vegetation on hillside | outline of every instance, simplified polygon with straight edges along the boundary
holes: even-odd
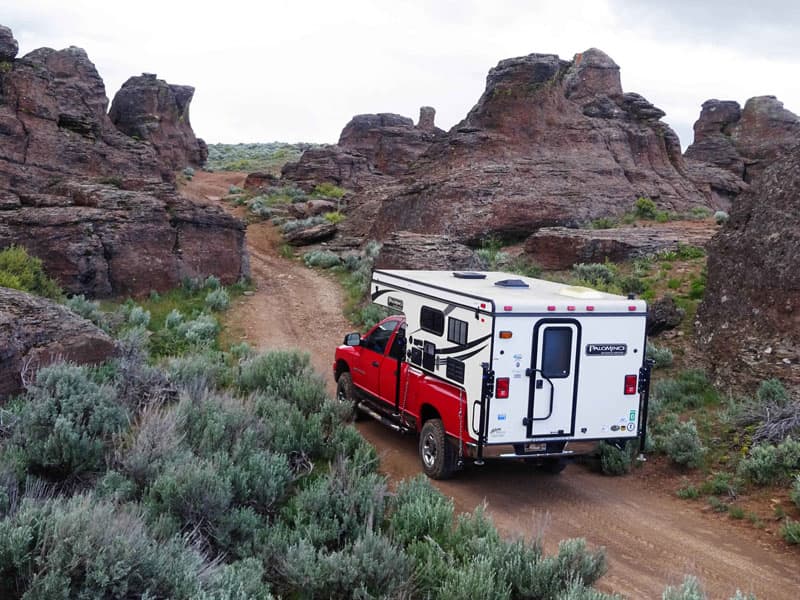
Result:
[[[347,421],[352,408],[325,396],[323,381],[311,370],[308,356],[291,350],[257,354],[244,344],[220,349],[213,310],[223,289],[211,278],[144,301],[104,307],[82,298],[70,304],[119,338],[120,353],[97,368],[58,363],[42,368],[24,394],[2,409],[0,435],[0,596],[4,598],[120,597],[237,599],[283,597],[606,598],[588,587],[606,570],[603,550],[590,550],[581,539],[562,542],[556,555],[545,555],[540,540],[503,540],[482,509],[456,516],[453,504],[421,477],[401,483],[394,493],[379,471],[376,452]]]
[[[205,168],[211,171],[227,171],[262,172],[280,175],[281,168],[284,164],[298,160],[305,150],[314,146],[313,144],[303,143],[294,144],[278,142],[266,143],[214,144],[208,144],[208,158]]]
[[[4,287],[18,290],[57,300],[62,298],[63,294],[57,282],[46,275],[41,260],[30,255],[25,248],[12,245],[0,251],[0,287]]]

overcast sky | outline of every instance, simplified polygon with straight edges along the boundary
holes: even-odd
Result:
[[[429,0],[286,0],[191,2],[140,0],[122,3],[105,0],[23,0],[0,8],[0,23],[10,26],[20,44],[20,55],[42,46],[60,48],[75,45],[85,48],[104,80],[110,98],[130,75],[151,72],[172,83],[188,84],[197,88],[190,114],[196,134],[210,142],[288,141],[335,142],[343,126],[356,113],[394,112],[416,119],[421,104],[437,108],[437,124],[446,130],[463,118],[483,92],[487,71],[501,59],[533,53],[555,53],[566,59],[592,46],[602,49],[620,65],[623,89],[641,94],[668,113],[664,119],[677,131],[685,148],[692,141],[692,126],[705,99],[714,98],[744,101],[754,95],[775,94],[789,110],[800,113],[800,3],[792,1],[610,0]]]

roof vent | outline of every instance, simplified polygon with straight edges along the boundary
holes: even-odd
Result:
[[[495,281],[494,285],[502,287],[515,288],[527,288],[531,286],[522,280],[518,279],[506,279],[504,280]]]
[[[453,272],[453,276],[460,279],[486,279],[486,274],[477,272]]]

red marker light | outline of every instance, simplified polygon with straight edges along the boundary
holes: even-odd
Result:
[[[586,307],[587,312],[588,311],[591,312],[595,310],[595,307],[592,305],[590,305]]]
[[[636,394],[637,390],[637,376],[633,374],[625,375],[624,384],[624,395],[631,395]]]
[[[632,305],[630,306],[628,306],[628,311],[632,312],[637,310],[636,306]]]
[[[512,311],[513,309],[514,308],[510,305],[505,305],[504,307],[504,311]]]
[[[496,398],[509,398],[509,390],[510,378],[497,378],[496,381],[496,387],[495,394]]]
[[[551,305],[547,307],[548,312],[549,311],[554,311],[556,310],[556,306]]]
[[[481,303],[480,305],[480,309],[481,308],[485,309],[486,308],[486,304],[485,303]]]
[[[574,306],[569,305],[568,307],[567,305],[567,310],[571,312],[575,311],[576,309],[576,307]]]

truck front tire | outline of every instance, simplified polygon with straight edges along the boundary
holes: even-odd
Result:
[[[342,402],[347,404],[352,407],[352,419],[357,421],[360,413],[357,408],[357,402],[353,390],[353,385],[351,375],[349,372],[344,372],[340,374],[337,383],[337,399]]]
[[[456,452],[454,446],[448,441],[442,421],[437,418],[427,420],[422,428],[419,440],[419,452],[424,471],[430,478],[439,480],[451,477],[456,468]]]

